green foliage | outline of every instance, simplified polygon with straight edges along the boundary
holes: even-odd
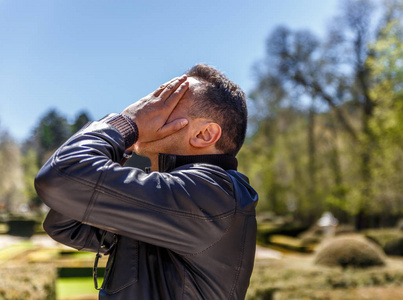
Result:
[[[24,185],[24,193],[26,198],[31,200],[31,203],[38,206],[42,203],[37,194],[34,185],[34,179],[39,170],[39,166],[37,152],[33,148],[29,148],[23,156],[22,159],[22,166],[24,173],[23,177]]]
[[[272,237],[274,236],[286,236],[291,238],[299,235],[299,234],[307,229],[306,227],[292,224],[284,223],[280,225],[270,222],[258,222],[257,233],[257,243],[261,245],[270,245],[273,241]],[[295,244],[293,241],[290,245],[291,248],[291,244]],[[283,242],[286,238],[284,237]]]
[[[76,118],[73,124],[72,125],[71,132],[74,133],[81,129],[82,127],[90,121],[90,118],[89,118],[87,113],[83,112],[81,112]]]
[[[32,220],[24,218],[25,219],[14,219],[8,220],[7,224],[9,229],[8,230],[7,234],[10,235],[25,237],[31,237],[34,233],[37,222],[34,220]]]
[[[38,121],[38,125],[35,127],[31,136],[22,146],[23,152],[20,161],[13,161],[17,163],[14,168],[22,168],[23,177],[21,181],[23,184],[23,192],[25,199],[28,199],[31,209],[37,212],[42,203],[42,202],[37,195],[34,186],[34,179],[39,169],[56,149],[64,142],[75,132],[88,122],[89,118],[87,114],[83,112],[78,115],[72,124],[69,123],[66,118],[57,111],[53,109],[48,112]]]
[[[374,80],[371,92],[372,97],[376,100],[376,106],[374,110],[374,117],[370,125],[378,143],[375,151],[376,155],[372,167],[374,171],[375,181],[374,188],[379,198],[379,202],[388,204],[385,210],[395,213],[400,213],[402,210],[403,198],[402,200],[403,188],[401,183],[403,175],[403,170],[401,167],[401,162],[403,158],[403,91],[402,87],[403,77],[402,56],[403,58],[403,28],[401,20],[393,20],[387,23],[380,33],[380,38],[371,46],[374,56],[368,59],[367,63],[371,68]]]
[[[387,243],[384,248],[385,253],[389,255],[402,256],[403,256],[403,237],[400,237],[400,238],[392,240]]]
[[[271,235],[270,240],[270,244],[276,246],[280,247],[284,249],[290,250],[298,252],[311,252],[313,249],[310,247],[301,239],[289,236],[283,235]]]
[[[39,165],[42,165],[54,151],[74,133],[89,121],[89,118],[87,114],[83,112],[78,115],[72,124],[69,123],[66,118],[55,109],[51,109],[39,120],[38,125],[34,128],[32,136],[28,139],[24,145],[25,149],[34,149],[37,153]]]
[[[383,248],[387,245],[386,244],[393,240],[399,239],[399,238],[403,237],[403,231],[393,228],[385,228],[383,229],[373,229],[367,230],[363,232],[366,237],[375,242]]]
[[[395,228],[389,228],[385,229],[376,229],[368,230],[364,232],[365,236],[370,239],[377,243],[383,249],[386,254],[391,255],[396,255],[403,256],[403,231]]]
[[[276,29],[268,36],[265,60],[256,68],[258,80],[251,94],[251,127],[255,129],[249,137],[239,155],[240,170],[247,173],[260,196],[259,211],[269,210],[281,215],[293,214],[297,220],[312,223],[324,210],[329,210],[343,223],[351,222],[355,217],[355,224],[359,229],[368,225],[369,216],[384,216],[381,220],[386,222],[389,216],[397,216],[403,212],[403,169],[401,163],[403,156],[403,94],[402,90],[403,74],[402,62],[403,52],[402,43],[403,37],[401,19],[403,5],[397,1],[388,1],[383,7],[390,6],[383,10],[378,32],[373,32],[369,22],[373,15],[374,7],[370,1],[364,0],[345,1],[341,16],[331,24],[327,37],[320,39],[305,31],[295,31],[282,27]],[[370,36],[376,36],[376,40],[371,40]]]
[[[21,162],[21,152],[17,143],[5,132],[0,132],[0,214],[2,211],[19,213],[23,205],[27,203],[27,199],[24,197],[23,170]]]
[[[322,241],[323,237],[323,230],[318,226],[313,226],[307,230],[303,232],[298,236],[304,245],[309,245],[318,244]]]
[[[347,235],[343,236],[339,236],[331,239],[325,242],[316,253],[315,262],[317,264],[332,267],[341,267],[345,268],[349,267],[356,268],[366,268],[374,266],[384,265],[385,263],[383,252],[381,248],[375,244],[358,235]]]
[[[38,140],[41,150],[46,151],[51,151],[55,149],[61,145],[71,134],[71,129],[65,117],[61,115],[55,110],[51,110],[40,120],[39,124],[35,130],[35,136]]]

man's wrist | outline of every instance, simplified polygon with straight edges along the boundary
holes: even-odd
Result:
[[[106,123],[111,125],[117,129],[119,131],[123,138],[125,143],[125,149],[126,149],[130,148],[133,144],[137,142],[139,134],[137,125],[136,124],[131,118],[125,115],[121,114],[115,114],[115,115],[105,118],[104,119]]]

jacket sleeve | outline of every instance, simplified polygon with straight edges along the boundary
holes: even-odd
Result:
[[[43,226],[46,232],[55,240],[78,250],[86,251],[97,252],[100,245],[101,239],[105,231],[95,227],[87,225],[67,217],[51,209],[48,214],[44,222]],[[111,247],[113,240],[113,234],[106,232],[103,242],[103,247],[100,247],[100,253],[104,253]]]
[[[205,249],[220,239],[232,224],[236,204],[234,199],[232,183],[228,174],[219,167],[196,165],[179,168],[170,173],[153,172],[148,174],[139,169],[120,166],[117,162],[122,159],[125,147],[123,138],[113,126],[100,122],[94,122],[76,134],[60,147],[42,168],[35,179],[35,186],[39,196],[51,209],[68,218],[87,225],[186,254],[196,253]],[[75,227],[71,226],[72,233]],[[64,239],[69,234],[64,234]]]

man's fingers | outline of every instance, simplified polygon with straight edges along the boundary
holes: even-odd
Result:
[[[180,130],[185,127],[188,123],[188,120],[186,119],[177,119],[165,125],[164,126],[160,128],[158,132],[159,136],[159,139],[163,138],[172,134]]]
[[[182,83],[170,96],[165,102],[165,103],[167,106],[169,108],[173,110],[176,106],[180,100],[189,88],[189,82],[185,81],[187,82]]]
[[[181,77],[177,78],[169,83],[170,84],[167,84],[159,95],[160,99],[162,99],[164,102],[180,85],[181,84],[186,81],[187,77],[188,76],[184,75]]]
[[[156,97],[158,97],[165,88],[175,80],[179,79],[179,77],[176,77],[163,84],[157,89],[153,92],[153,95]]]

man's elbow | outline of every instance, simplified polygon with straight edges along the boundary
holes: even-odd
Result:
[[[56,199],[61,198],[63,192],[64,191],[60,188],[64,186],[62,179],[57,171],[48,163],[40,169],[36,176],[34,180],[34,186],[37,193],[39,197],[48,207],[53,208],[57,208],[53,206],[58,203],[56,203]]]
[[[69,240],[65,233],[56,226],[50,221],[49,222],[46,218],[43,224],[43,228],[48,235],[50,237],[55,241],[59,243],[64,244],[70,246],[68,242],[69,242]]]
[[[59,213],[54,210],[50,210],[43,223],[43,227],[46,233],[54,240],[62,244],[69,246],[78,250],[82,250],[86,243],[88,236],[88,232],[87,230],[91,227],[86,226],[79,222],[75,220],[69,218]]]
[[[51,237],[54,239],[55,239],[54,236],[54,230],[53,230],[54,228],[52,223],[47,216],[44,221],[42,226],[43,226],[44,231]]]
[[[34,186],[37,193],[39,197],[45,204],[49,206],[46,195],[46,191],[49,187],[49,182],[47,182],[47,180],[45,172],[43,172],[43,167],[38,173],[35,178],[34,181]]]

